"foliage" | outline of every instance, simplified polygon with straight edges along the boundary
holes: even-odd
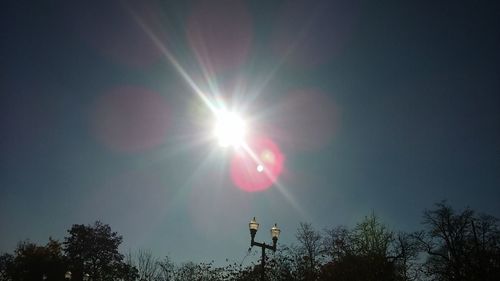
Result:
[[[329,261],[323,265],[319,276],[319,280],[350,280],[355,281],[398,280],[398,276],[395,264],[395,258],[389,255],[393,246],[394,237],[393,233],[386,228],[375,214],[366,217],[351,230],[344,227],[339,227],[325,231],[326,235],[323,241],[323,252],[329,257]]]
[[[23,241],[18,244],[13,256],[11,255],[2,255],[2,280],[49,280],[63,280],[66,264],[66,260],[62,253],[62,247],[59,242],[50,238],[46,246],[39,246],[28,241]]]
[[[296,233],[296,243],[289,246],[279,244],[277,252],[266,251],[265,280],[270,281],[414,281],[419,280],[442,281],[496,281],[500,275],[500,231],[497,219],[491,216],[479,214],[468,208],[458,213],[443,201],[433,209],[424,211],[423,230],[412,233],[393,232],[374,214],[369,215],[353,227],[338,226],[319,232],[310,223],[300,223]],[[198,263],[190,262],[175,264],[170,257],[157,258],[149,251],[142,250],[128,255],[126,261],[118,249],[123,237],[112,231],[108,225],[97,222],[93,225],[72,225],[63,243],[50,239],[46,245],[40,246],[28,241],[20,242],[13,254],[0,254],[0,281],[49,280],[63,280],[66,270],[72,270],[72,280],[82,280],[85,273],[89,280],[189,281],[193,280],[210,281],[260,281],[262,269],[258,260],[247,266],[236,264],[218,267],[211,263]]]
[[[132,279],[136,278],[134,273],[135,269],[123,262],[124,256],[118,252],[118,248],[122,241],[122,237],[115,232],[112,232],[110,226],[97,221],[92,225],[75,224],[68,230],[69,236],[65,238],[64,249],[71,266],[70,268],[73,273],[73,278],[77,280],[82,280],[84,274],[88,274],[91,280],[97,280]]]
[[[0,255],[0,281],[6,281],[11,279],[9,270],[13,265],[14,259],[13,255],[7,253],[3,253],[5,254]]]
[[[381,281],[398,280],[397,276],[395,273],[393,263],[388,261],[385,257],[378,255],[371,256],[367,255],[348,255],[337,261],[331,262],[323,266],[319,280],[336,280],[341,281],[345,280],[354,281]]]

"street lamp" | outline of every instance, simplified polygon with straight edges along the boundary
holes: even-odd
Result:
[[[255,236],[259,227],[259,224],[254,217],[251,221],[250,220],[249,226],[251,237],[251,247],[256,246],[261,247],[262,251],[261,264],[261,281],[265,281],[265,249],[268,249],[273,251],[274,252],[276,251],[276,247],[278,239],[279,236],[281,231],[277,226],[276,223],[270,230],[273,243],[272,246],[265,243],[261,243],[257,242],[254,241]]]

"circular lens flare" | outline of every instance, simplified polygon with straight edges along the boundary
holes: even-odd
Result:
[[[234,154],[231,163],[231,179],[236,186],[246,192],[257,192],[266,190],[276,183],[283,171],[284,163],[285,158],[280,149],[270,138],[256,138],[248,141],[247,148],[243,152]]]
[[[233,112],[221,111],[216,114],[216,124],[214,130],[214,135],[218,140],[219,144],[224,147],[231,146],[235,147],[239,147],[244,141],[246,133],[246,125],[242,118],[237,114]]]

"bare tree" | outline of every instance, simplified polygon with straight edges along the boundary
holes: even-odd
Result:
[[[378,256],[387,257],[389,253],[389,248],[390,244],[393,240],[393,233],[387,229],[385,225],[381,223],[379,218],[373,213],[371,215],[366,217],[363,221],[357,224],[353,231],[353,235],[352,239],[357,253],[363,255],[374,255]]]
[[[300,223],[296,234],[296,238],[299,244],[295,248],[295,257],[297,264],[299,268],[303,266],[304,275],[306,280],[314,280],[318,272],[319,268],[322,249],[322,237],[320,233],[313,228],[311,224],[307,223]]]
[[[152,255],[151,251],[147,250],[139,250],[134,254],[129,253],[127,258],[127,262],[133,266],[138,269],[138,280],[143,281],[152,281],[161,280],[161,269],[160,264],[158,259]]]
[[[353,243],[352,232],[344,226],[340,226],[330,229],[325,229],[325,234],[322,243],[322,252],[332,261],[338,260],[343,257],[353,254],[355,250]]]
[[[158,261],[159,270],[159,274],[160,280],[167,281],[173,281],[175,276],[175,266],[171,259],[167,256],[162,259],[163,260]]]
[[[393,244],[392,249],[394,261],[397,265],[397,270],[400,276],[403,281],[411,281],[420,280],[422,275],[422,265],[419,260],[420,250],[418,243],[413,234],[409,234],[404,232],[399,232],[396,236]]]
[[[426,273],[435,279],[448,281],[463,280],[471,281],[480,280],[496,280],[500,274],[500,234],[497,218],[485,215],[477,215],[469,207],[460,212],[456,212],[445,202],[437,203],[435,209],[425,211],[423,223],[428,229],[415,235],[421,247],[429,256],[425,264]]]

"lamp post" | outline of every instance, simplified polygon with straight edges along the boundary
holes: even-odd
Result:
[[[275,252],[276,250],[277,241],[281,231],[277,226],[276,223],[270,230],[273,243],[272,245],[269,245],[265,243],[261,243],[254,241],[255,236],[257,231],[259,227],[259,223],[256,222],[255,217],[250,221],[249,226],[251,237],[251,247],[256,246],[261,247],[262,251],[261,264],[261,281],[265,281],[265,249],[273,250],[271,251]]]

